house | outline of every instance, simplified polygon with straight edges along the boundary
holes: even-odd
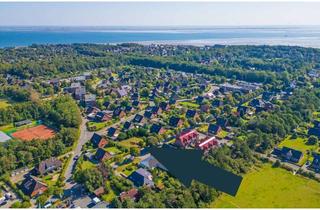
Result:
[[[210,107],[209,105],[205,104],[204,104],[200,106],[200,110],[203,112],[207,113],[209,111]]]
[[[146,159],[142,160],[139,164],[140,167],[151,170],[155,168],[161,168],[159,169],[167,170],[161,163],[150,154]]]
[[[185,118],[194,118],[192,119],[197,118],[198,114],[196,110],[194,110],[188,109],[185,116],[187,117]]]
[[[119,99],[120,98],[127,96],[128,94],[127,90],[124,88],[118,88],[114,91]]]
[[[160,107],[158,106],[153,106],[151,110],[151,111],[153,114],[154,115],[162,114],[160,113],[162,112]]]
[[[110,137],[114,137],[117,130],[116,128],[112,127],[111,126],[108,130],[107,135]]]
[[[208,128],[208,133],[210,133],[216,135],[222,130],[221,126],[216,124],[210,124]]]
[[[94,147],[102,148],[106,146],[104,145],[107,145],[108,141],[103,137],[100,135],[96,133],[94,133],[90,140]]]
[[[144,117],[148,119],[151,119],[153,115],[154,114],[150,111],[145,111],[144,113]]]
[[[90,106],[94,106],[98,105],[96,103],[96,95],[92,94],[86,94],[84,97],[84,102],[86,107]]]
[[[40,181],[39,180],[39,179],[33,176],[28,176],[22,183],[20,186],[21,189],[23,193],[31,197],[35,197],[42,194],[43,193],[48,190],[48,186],[44,183]]]
[[[164,128],[160,125],[158,124],[153,124],[150,129],[150,133],[152,133],[161,134],[165,132]]]
[[[140,102],[137,100],[136,100],[132,102],[132,106],[136,108],[136,109],[139,108],[140,108]]]
[[[153,180],[152,182],[152,177],[151,173],[144,169],[140,168],[139,168],[128,176],[128,179],[132,181],[134,184],[134,185],[138,187],[143,186],[153,187],[154,185]]]
[[[250,101],[249,105],[253,107],[263,107],[265,103],[263,100],[259,99],[254,99]]]
[[[196,99],[196,103],[199,104],[201,104],[203,102],[204,98],[203,96],[198,96]]]
[[[131,100],[139,100],[139,93],[138,92],[134,92],[131,96]]]
[[[85,96],[86,92],[86,90],[84,86],[80,86],[82,87],[76,88],[74,93],[73,96],[76,100],[83,100]]]
[[[112,155],[108,152],[101,148],[98,148],[98,149],[95,154],[95,159],[99,161],[99,162],[110,159],[111,157],[112,159]]]
[[[215,100],[212,102],[212,106],[215,107],[219,107],[223,106],[223,101],[221,100],[217,100],[219,99]]]
[[[30,120],[21,120],[23,121],[14,122],[14,126],[17,127],[23,126],[26,125],[32,124],[32,121]]]
[[[123,128],[126,130],[128,130],[132,127],[132,123],[128,121],[127,121],[123,124]]]
[[[93,194],[98,197],[99,197],[105,193],[104,187],[100,186],[102,187],[100,187],[93,191]]]
[[[196,146],[196,148],[203,150],[208,150],[216,146],[218,146],[218,142],[214,136],[212,137],[208,137],[203,140],[202,141],[197,143]]]
[[[170,106],[169,105],[167,102],[161,102],[159,105],[160,108],[164,111],[165,111],[169,110]]]
[[[176,128],[182,126],[183,122],[180,118],[172,116],[169,120],[169,125]]]
[[[126,105],[125,110],[126,113],[130,113],[135,109],[131,106],[127,106]]]
[[[180,147],[184,148],[192,144],[193,144],[198,141],[199,135],[199,134],[196,130],[192,129],[188,129],[183,131],[179,134],[176,136],[175,146],[176,145]]]
[[[134,201],[136,201],[139,197],[139,193],[137,189],[135,188],[133,188],[128,191],[121,192],[119,196],[120,197],[120,201],[122,202],[126,199],[130,199]]]
[[[320,137],[320,128],[318,127],[312,127],[314,128],[309,128],[308,133],[308,135],[313,135],[319,137]]]
[[[227,119],[218,117],[216,120],[216,124],[222,127],[222,128],[226,128],[228,125],[228,120]]]
[[[313,156],[314,158],[310,166],[310,168],[311,168],[317,171],[320,171],[320,154],[314,154]]]
[[[245,115],[249,112],[249,108],[246,106],[238,106],[237,109],[238,116],[239,116],[243,117]]]
[[[143,116],[139,114],[136,114],[132,121],[134,123],[141,123],[143,119]]]
[[[99,111],[95,116],[95,120],[99,122],[103,122],[108,121],[112,119],[112,111]]]
[[[121,118],[125,116],[125,112],[123,111],[121,107],[117,107],[113,112],[113,117],[117,117]]]
[[[100,109],[94,106],[89,106],[85,109],[87,110],[85,111],[87,115],[96,115],[99,111],[100,113]]]
[[[4,133],[5,132],[0,131],[0,143],[3,143],[11,139],[11,137]]]
[[[169,105],[175,105],[176,103],[176,99],[174,98],[170,98],[169,101]]]
[[[103,105],[107,110],[110,104],[110,102],[109,101],[105,101],[103,104]]]
[[[286,161],[292,162],[294,163],[298,163],[301,159],[303,157],[303,153],[300,151],[290,148],[286,147],[282,147],[282,149],[275,148],[273,152],[273,154]]]
[[[49,173],[53,171],[61,168],[62,164],[62,162],[58,159],[54,157],[52,157],[50,158],[40,162],[35,168],[35,170],[37,174],[42,175]]]

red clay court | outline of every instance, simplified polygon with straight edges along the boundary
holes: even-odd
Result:
[[[34,139],[38,139],[45,140],[50,138],[54,136],[55,134],[54,130],[51,129],[44,125],[40,125],[33,127],[24,129],[19,131],[17,131],[11,134],[12,136],[12,137],[20,139],[26,141],[30,141]]]

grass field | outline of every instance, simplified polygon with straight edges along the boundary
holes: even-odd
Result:
[[[299,163],[299,165],[300,165],[304,164],[307,160],[308,158],[307,154],[307,150],[312,151],[318,151],[319,148],[318,145],[307,145],[307,138],[298,137],[297,139],[292,139],[291,136],[289,136],[277,146],[281,147],[280,148],[284,146],[298,150],[302,152],[303,152],[304,156]]]
[[[236,197],[234,197],[224,194],[218,198],[218,200],[213,203],[211,207],[220,208],[294,208],[320,208],[320,183],[291,173],[281,168],[272,168],[270,164],[266,164],[261,168],[253,171],[245,175]]]
[[[132,138],[130,138],[126,140],[120,141],[119,144],[124,147],[130,148],[131,147],[141,147],[137,144],[142,141],[144,141],[140,138],[134,137]]]

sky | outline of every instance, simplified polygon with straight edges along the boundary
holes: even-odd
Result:
[[[36,2],[32,3],[20,2],[10,3],[0,2],[0,26],[229,26],[288,25],[320,25],[320,2],[117,2],[69,2],[65,3],[61,2]]]

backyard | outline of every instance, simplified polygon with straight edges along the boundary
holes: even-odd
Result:
[[[259,208],[263,207],[264,208],[315,208],[320,206],[320,183],[291,173],[281,168],[273,168],[270,164],[266,164],[261,168],[257,168],[245,175],[236,197],[233,197],[223,193],[211,206],[217,208],[253,208],[251,207]]]

